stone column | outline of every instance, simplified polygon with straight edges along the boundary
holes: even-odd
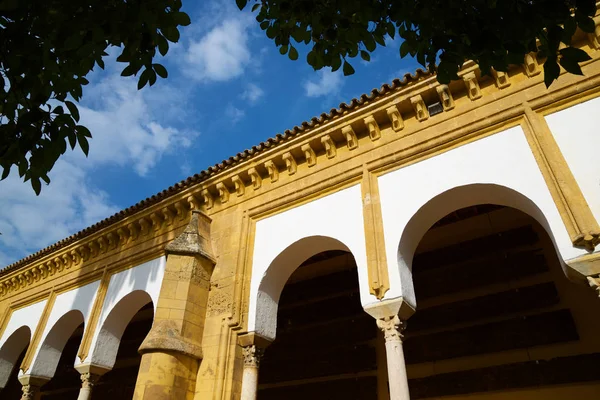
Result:
[[[153,325],[148,335],[139,349],[142,357],[133,399],[142,400],[193,399],[197,374],[202,357],[201,344],[204,327],[210,282],[215,263],[210,244],[210,219],[199,211],[193,210],[190,222],[181,235],[166,246],[167,260]]]
[[[51,379],[47,378],[28,375],[23,375],[18,378],[22,385],[22,393],[21,400],[39,400],[41,396],[40,393],[40,388]]]
[[[377,326],[383,331],[385,338],[386,355],[387,361],[388,378],[390,394],[390,400],[410,400],[407,375],[403,349],[402,337],[402,332],[404,325],[398,316],[394,315],[395,316],[382,318],[377,320]]]
[[[256,400],[257,396],[258,384],[259,365],[265,349],[270,343],[267,339],[254,333],[247,333],[239,336],[239,342],[242,347],[244,361],[244,365],[242,379],[241,400]]]
[[[75,368],[80,374],[80,378],[82,383],[77,400],[90,400],[92,396],[92,391],[94,386],[98,381],[109,369],[104,367],[97,366],[92,364],[83,364],[75,366]]]

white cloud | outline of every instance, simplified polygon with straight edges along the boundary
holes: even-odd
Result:
[[[333,72],[329,69],[328,71],[324,69],[317,72],[317,78],[305,81],[304,86],[306,96],[311,97],[318,97],[338,93],[343,83],[342,76],[339,71]]]
[[[246,14],[240,13],[239,17],[226,19],[220,24],[214,27],[201,38],[190,43],[185,56],[183,70],[190,77],[200,82],[215,81],[226,81],[242,75],[245,69],[251,62],[251,52],[248,44],[249,30],[251,21]]]
[[[225,110],[225,114],[231,124],[235,124],[236,123],[245,116],[245,111],[236,107],[231,104],[229,104]]]
[[[240,96],[242,100],[247,100],[249,103],[254,104],[261,98],[264,96],[264,92],[260,87],[255,84],[251,83],[250,83],[248,84],[247,84],[246,88],[242,93]]]

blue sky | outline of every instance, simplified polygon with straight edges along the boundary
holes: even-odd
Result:
[[[168,68],[169,78],[137,92],[135,79],[119,77],[123,65],[106,60],[106,69],[93,72],[80,104],[81,121],[92,130],[89,158],[84,157],[79,148],[62,156],[51,173],[52,184],[43,187],[41,196],[35,196],[29,184],[20,182],[15,170],[0,186],[0,268],[70,235],[152,195],[185,178],[345,102],[417,68],[416,60],[399,58],[399,42],[389,39],[387,48],[378,48],[368,63],[354,59],[355,75],[348,77],[325,70],[315,72],[305,61],[305,49],[299,45],[300,58],[295,62],[280,54],[272,41],[267,38],[250,13],[237,10],[234,0],[212,0],[201,2],[184,1],[184,9],[191,17],[193,24],[182,29],[181,39],[160,62]],[[119,53],[111,51],[112,60]]]

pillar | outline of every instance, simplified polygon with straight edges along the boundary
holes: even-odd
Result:
[[[242,379],[241,400],[256,400],[258,387],[258,378],[260,361],[264,353],[265,348],[270,344],[269,340],[254,333],[247,333],[239,336],[238,339],[243,352],[244,363]]]
[[[385,338],[385,349],[387,364],[388,384],[389,388],[390,400],[410,400],[407,374],[403,350],[402,333],[406,321],[415,311],[415,307],[407,302],[401,297],[393,299],[384,300],[364,307],[365,311],[375,319],[378,328],[382,330]]]
[[[390,396],[390,400],[410,400],[408,384],[408,380],[403,350],[402,336],[403,324],[398,315],[377,319],[377,326],[384,332],[386,353],[388,377]]]
[[[139,349],[142,357],[133,399],[142,400],[193,399],[194,395],[196,378],[202,356],[201,346],[211,277],[215,263],[210,244],[210,218],[194,209],[190,222],[181,235],[165,247],[167,257],[165,271],[152,328]]]
[[[23,375],[18,378],[22,386],[22,393],[21,400],[39,400],[41,396],[40,393],[40,388],[51,379],[44,377],[40,377],[29,375]]]
[[[104,367],[97,366],[92,364],[82,364],[74,367],[80,374],[80,378],[82,383],[77,400],[90,400],[92,396],[93,387],[104,374],[110,370]]]

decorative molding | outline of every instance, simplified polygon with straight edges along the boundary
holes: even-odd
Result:
[[[441,85],[436,88],[436,89],[442,105],[444,110],[444,111],[448,111],[453,110],[455,106],[453,97],[448,86],[449,85]]]
[[[49,295],[40,319],[37,324],[29,345],[20,367],[21,370],[24,374],[30,369],[33,358],[39,346],[50,315],[54,305],[57,295],[53,289]]]
[[[223,182],[218,182],[216,185],[219,195],[220,203],[223,204],[227,203],[229,200],[229,196],[230,194],[228,189]]]
[[[234,187],[237,195],[239,197],[243,196],[245,193],[245,187],[244,183],[240,177],[239,175],[236,175],[232,177],[232,182],[234,183]]]
[[[495,80],[496,87],[499,89],[503,89],[510,86],[511,85],[508,74],[506,72],[498,71],[492,69],[492,74]]]
[[[417,95],[410,98],[411,104],[415,112],[416,119],[420,122],[426,121],[429,117],[429,112],[425,104],[421,95]]]
[[[91,343],[96,330],[101,328],[97,326],[101,312],[103,307],[111,277],[112,275],[108,274],[105,267],[100,282],[99,287],[97,291],[89,318],[85,326],[84,334],[79,347],[78,356],[81,362],[84,362],[89,354]]]
[[[567,230],[574,246],[593,252],[596,246],[600,241],[600,228],[587,203],[565,159],[548,126],[544,117],[533,111],[529,105],[525,103],[524,108],[525,118],[523,128],[530,146]]]
[[[351,125],[347,125],[342,128],[342,133],[344,136],[346,140],[348,149],[351,150],[358,148],[358,138]]]
[[[367,254],[367,268],[369,279],[369,285],[370,293],[374,295],[381,300],[390,288],[386,257],[382,215],[380,203],[377,178],[364,167],[361,185],[361,189],[363,200],[363,212],[364,226]]]
[[[317,157],[315,152],[311,146],[308,143],[301,146],[301,149],[304,153],[305,157],[308,167],[312,167],[316,165],[317,163]]]
[[[474,71],[472,71],[462,76],[467,90],[468,97],[473,101],[478,99],[482,97],[481,91],[477,77]]]
[[[375,141],[381,138],[381,134],[379,125],[375,119],[372,115],[369,116],[365,118],[364,117],[364,122],[367,127],[371,141]]]
[[[262,185],[262,178],[255,168],[251,168],[248,170],[248,174],[251,180],[253,189],[256,190],[260,189]]]
[[[270,160],[264,163],[264,165],[268,172],[271,182],[274,183],[278,181],[279,177],[279,170],[276,164],[271,160]]]
[[[321,142],[325,150],[327,158],[330,159],[335,158],[337,154],[337,149],[335,143],[329,135],[323,135],[325,136],[321,137]]]
[[[392,125],[392,129],[396,132],[398,132],[404,129],[404,121],[401,114],[398,109],[396,105],[393,105],[393,106],[386,109],[386,113]]]
[[[286,164],[286,168],[288,172],[289,175],[292,175],[296,173],[297,169],[297,163],[295,159],[291,153],[289,152],[285,152],[282,156],[282,157]]]
[[[403,336],[403,332],[406,326],[406,323],[401,321],[397,314],[392,317],[387,317],[376,320],[377,325],[384,334],[385,340],[387,342],[402,342]]]

